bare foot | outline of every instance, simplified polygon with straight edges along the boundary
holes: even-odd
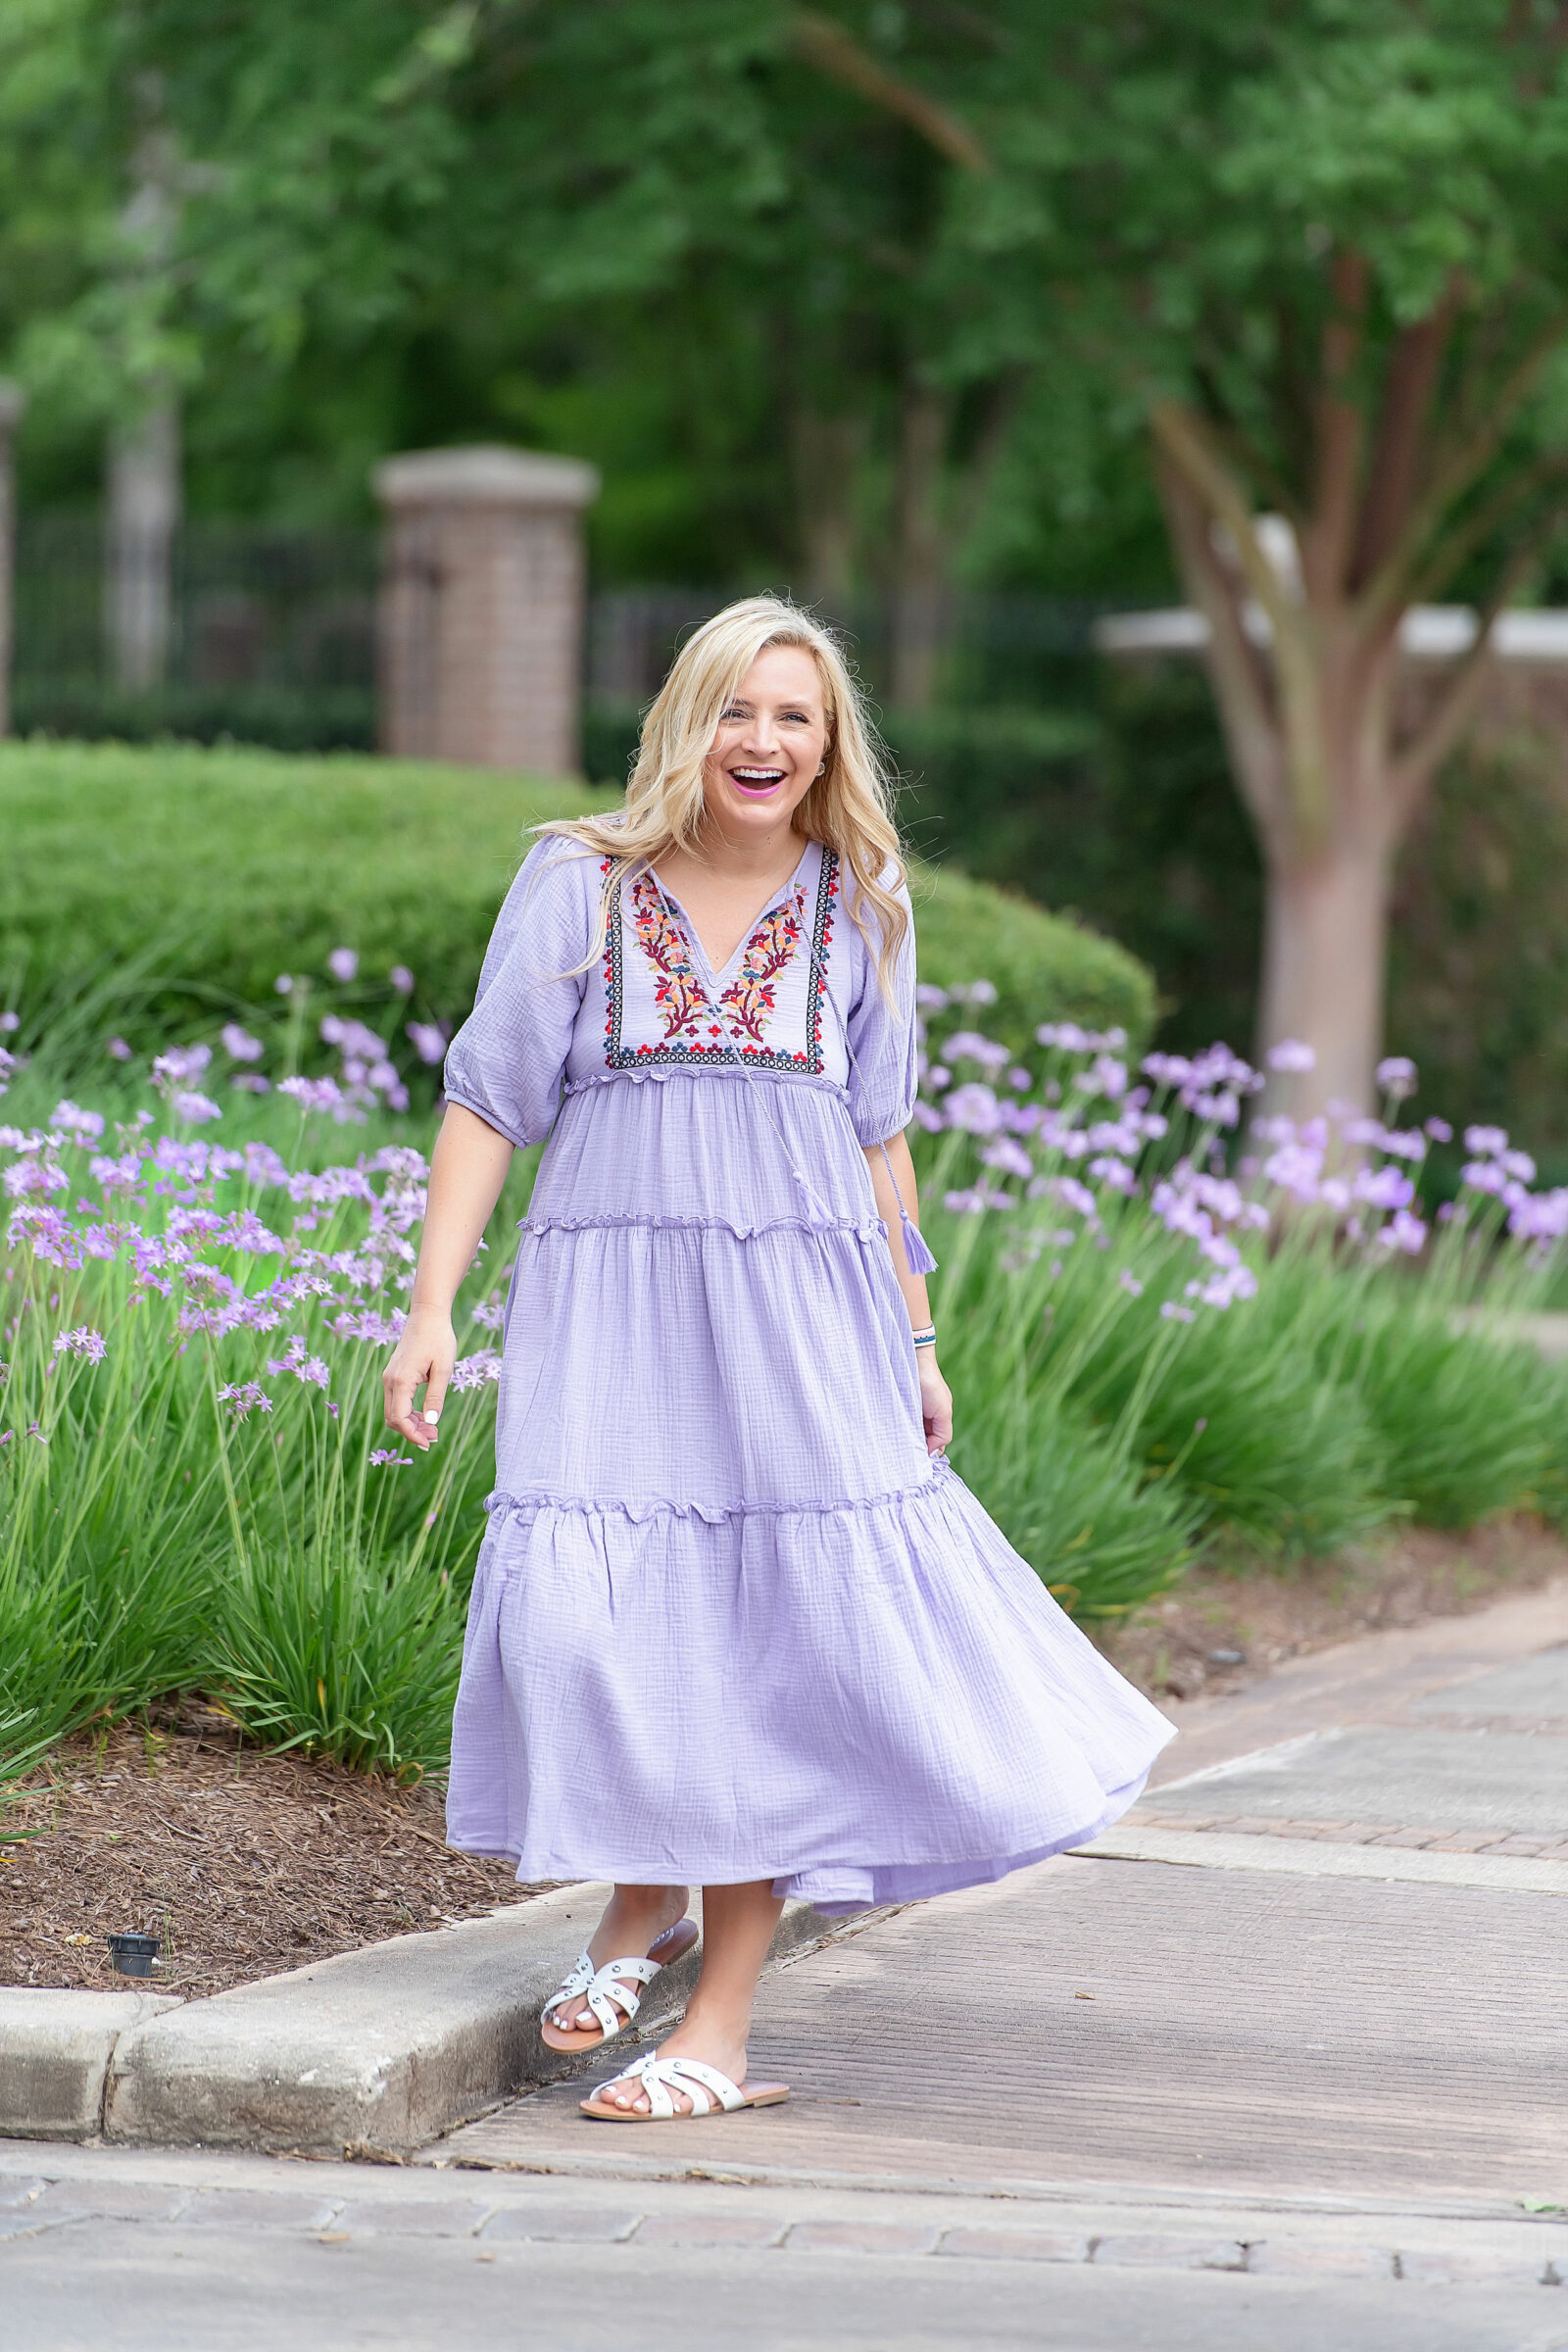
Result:
[[[746,2029],[720,2020],[705,2023],[688,2017],[659,2048],[658,2055],[663,2058],[686,2057],[715,2068],[740,2088],[745,2089],[748,2056]],[[650,2113],[652,2101],[632,2074],[619,2078],[596,2094],[602,2104],[613,2106],[626,2113]],[[688,2093],[667,2085],[677,2115],[691,2114],[696,2103]]]
[[[658,1961],[657,1940],[685,1916],[689,1895],[688,1887],[615,1887],[587,1949],[596,1970],[613,1959],[644,1954]],[[581,2029],[585,2034],[599,2035],[600,2026],[581,1995],[547,2013],[547,2022],[566,2033]],[[630,1979],[622,1981],[630,1993],[640,1996],[645,1988]]]

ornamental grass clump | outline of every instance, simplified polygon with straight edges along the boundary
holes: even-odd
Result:
[[[977,992],[924,989],[919,1160],[941,1270],[932,1286],[947,1369],[963,1399],[954,1459],[1050,1582],[1056,1573],[1023,1538],[1042,1509],[1033,1431],[1082,1432],[1088,1459],[1107,1440],[1133,1486],[1166,1494],[1191,1538],[1228,1527],[1276,1554],[1328,1552],[1400,1515],[1455,1527],[1504,1509],[1564,1507],[1566,1379],[1528,1348],[1505,1344],[1506,1312],[1544,1301],[1561,1266],[1568,1192],[1534,1192],[1535,1165],[1497,1130],[1470,1129],[1459,1200],[1427,1221],[1416,1183],[1430,1141],[1450,1139],[1445,1122],[1396,1123],[1416,1074],[1402,1059],[1382,1065],[1383,1114],[1323,1120],[1245,1119],[1263,1078],[1223,1046],[1192,1058],[1152,1054],[1132,1071],[1121,1033],[1042,1026],[1043,1077],[971,1026]],[[1109,1482],[1097,1511],[1086,1497],[1077,1530],[1052,1527],[1051,1561],[1075,1548],[1076,1609],[1089,1617],[1120,1610],[1144,1575],[1127,1576],[1125,1518],[1109,1513]],[[1309,1067],[1307,1049],[1286,1045],[1279,1066]]]
[[[410,1143],[383,1146],[349,1162],[311,1165],[340,1100],[267,1106],[291,1146],[220,1144],[190,1129],[221,1114],[192,1102],[190,1052],[162,1055],[150,1075],[166,1105],[112,1124],[67,1100],[35,1127],[0,1127],[9,1219],[0,1289],[0,1702],[12,1763],[96,1714],[133,1707],[174,1689],[201,1687],[261,1739],[404,1774],[443,1763],[478,1503],[489,1482],[498,1296],[481,1278],[440,1449],[425,1465],[382,1442],[380,1366],[401,1326],[424,1199],[426,1160]]]

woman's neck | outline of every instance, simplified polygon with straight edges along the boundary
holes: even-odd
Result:
[[[765,835],[732,838],[709,822],[701,828],[694,850],[671,852],[671,861],[689,861],[716,880],[764,886],[792,873],[807,846],[807,838],[789,823]]]

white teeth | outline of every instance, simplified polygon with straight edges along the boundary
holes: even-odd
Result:
[[[782,780],[784,771],[776,769],[741,769],[732,772],[737,781],[768,783],[774,783]]]

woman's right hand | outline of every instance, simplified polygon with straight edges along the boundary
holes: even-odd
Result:
[[[439,1416],[456,1359],[456,1338],[450,1314],[432,1307],[413,1307],[383,1376],[385,1425],[423,1451],[437,1441]],[[415,1392],[422,1385],[426,1389],[421,1410],[415,1410]]]

